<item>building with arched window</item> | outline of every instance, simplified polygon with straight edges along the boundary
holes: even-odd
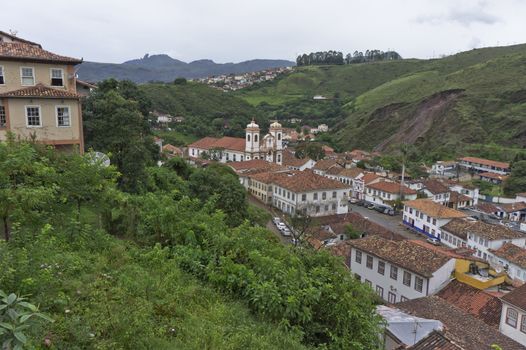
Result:
[[[247,161],[257,159],[262,159],[272,163],[283,164],[283,129],[281,124],[277,122],[273,122],[270,126],[269,133],[261,138],[259,125],[253,120],[245,128],[246,133],[244,138],[224,137],[220,138],[206,137],[193,143],[188,146],[189,157],[211,159],[226,163],[226,162]]]

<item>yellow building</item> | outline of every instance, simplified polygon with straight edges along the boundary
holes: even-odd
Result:
[[[80,95],[77,94],[75,68],[83,60],[58,55],[42,49],[40,44],[34,43],[0,31],[0,140],[6,140],[8,132],[14,133],[16,137],[23,139],[34,140],[41,143],[53,145],[58,149],[72,150],[76,147],[83,152],[82,114],[80,100]]]

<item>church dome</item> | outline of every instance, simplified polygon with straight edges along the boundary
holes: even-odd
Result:
[[[252,119],[251,123],[247,125],[247,129],[249,128],[254,129],[259,128],[259,125],[255,123],[254,119]]]
[[[270,128],[274,129],[278,129],[282,128],[282,125],[276,121],[272,123],[271,122]]]

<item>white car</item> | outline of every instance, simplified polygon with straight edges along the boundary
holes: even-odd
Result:
[[[289,229],[286,227],[282,229],[280,229],[280,233],[281,232],[283,236],[287,237],[291,236],[291,232],[290,229]]]
[[[436,238],[429,238],[428,237],[427,242],[432,244],[435,245],[440,245],[440,240]]]
[[[282,228],[287,228],[287,226],[282,222],[278,222],[276,225],[276,227],[280,230],[284,229]]]
[[[277,224],[281,222],[281,219],[278,217],[273,217],[272,222],[273,220],[273,223],[277,225]]]

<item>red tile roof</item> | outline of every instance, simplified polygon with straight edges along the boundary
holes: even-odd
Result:
[[[337,160],[329,159],[323,159],[318,161],[317,161],[313,169],[324,171],[326,171],[333,167],[337,167],[342,168],[336,161]]]
[[[368,185],[365,186],[367,187],[376,190],[382,191],[388,193],[394,194],[398,194],[402,191],[404,195],[415,195],[417,192],[405,186],[402,187],[400,183],[390,182],[385,181],[382,181]]]
[[[436,294],[449,303],[474,316],[490,326],[498,329],[500,321],[502,306],[500,299],[485,292],[468,285],[455,280],[454,280]]]
[[[365,174],[362,179],[363,179],[365,185],[366,185],[372,182],[381,178],[381,177],[373,173],[365,173]]]
[[[444,325],[444,334],[456,344],[465,350],[492,350],[491,344],[496,344],[506,350],[524,350],[525,347],[500,333],[497,329],[488,325],[481,320],[467,313],[437,296],[430,296],[411,300],[395,304],[395,307],[414,316],[441,321]]]
[[[459,159],[461,161],[470,162],[468,163],[473,163],[500,168],[509,169],[509,163],[490,160],[481,158],[473,157],[464,157]]]
[[[283,159],[282,164],[286,166],[299,168],[300,167],[304,165],[311,160],[311,159],[307,157],[302,159],[296,158],[294,153],[286,149],[283,153]]]
[[[409,350],[465,350],[465,349],[455,344],[452,340],[448,339],[446,335],[442,332],[434,330],[429,335],[422,339],[414,345],[406,349]]]
[[[454,203],[465,202],[469,202],[473,199],[463,194],[453,191],[450,192],[450,197],[449,202]]]
[[[30,44],[23,42],[0,42],[0,59],[20,60],[34,62],[52,62],[68,64],[74,64],[74,65],[82,63],[82,60],[70,57],[58,55],[45,50],[39,46]]]
[[[360,168],[356,167],[351,167],[353,168],[346,168],[341,170],[339,174],[339,176],[351,178],[355,179],[356,178],[361,174],[364,173],[364,170]]]
[[[438,194],[445,193],[449,192],[449,189],[445,185],[440,182],[436,180],[428,180],[423,182],[424,187],[430,192],[433,194]]]
[[[475,221],[463,219],[453,219],[441,228],[446,231],[466,241],[468,233],[471,233],[478,236],[492,241],[497,240],[514,239],[523,237],[524,235],[505,226],[496,224],[490,224],[477,220]]]
[[[502,175],[490,172],[484,172],[477,175],[482,178],[487,178],[501,181],[505,181],[508,177],[509,176],[503,175]]]
[[[507,213],[510,213],[518,211],[521,211],[526,209],[526,203],[522,202],[517,202],[517,203],[497,204],[498,208],[503,209],[501,210]]]
[[[16,42],[20,42],[36,46],[41,47],[41,45],[37,43],[26,40],[19,37],[3,31],[0,31],[0,35],[9,37],[11,39]]]
[[[245,138],[225,137],[220,138],[206,137],[195,142],[187,146],[206,150],[215,149],[222,149],[243,152],[245,151]]]
[[[357,249],[376,256],[379,258],[387,261],[425,277],[432,277],[434,272],[443,266],[453,258],[441,252],[429,249],[408,240],[396,241],[389,240],[376,236],[370,236],[365,238],[353,240],[348,243],[352,246]]]
[[[296,193],[306,192],[322,190],[348,189],[351,187],[336,180],[331,179],[315,174],[309,170],[297,171],[293,173],[282,173],[274,179],[274,183],[281,187],[282,187]]]
[[[79,99],[80,95],[76,94],[76,93],[61,89],[57,89],[45,86],[42,84],[36,84],[38,85],[17,90],[0,93],[0,97],[19,98],[26,98],[30,97],[37,98],[52,98],[75,99]]]
[[[499,249],[495,250],[489,250],[498,257],[505,259],[510,262],[526,270],[526,249],[517,246],[509,242],[500,247]],[[525,297],[526,299],[526,294]]]
[[[467,215],[461,212],[454,209],[449,208],[443,205],[436,203],[429,199],[418,199],[414,200],[405,202],[405,206],[415,209],[419,210],[424,213],[431,217],[436,218],[455,218],[466,217]]]
[[[502,297],[502,300],[508,303],[520,308],[525,311],[526,311],[526,284],[523,284],[523,285],[515,289],[509,293],[508,293]]]

